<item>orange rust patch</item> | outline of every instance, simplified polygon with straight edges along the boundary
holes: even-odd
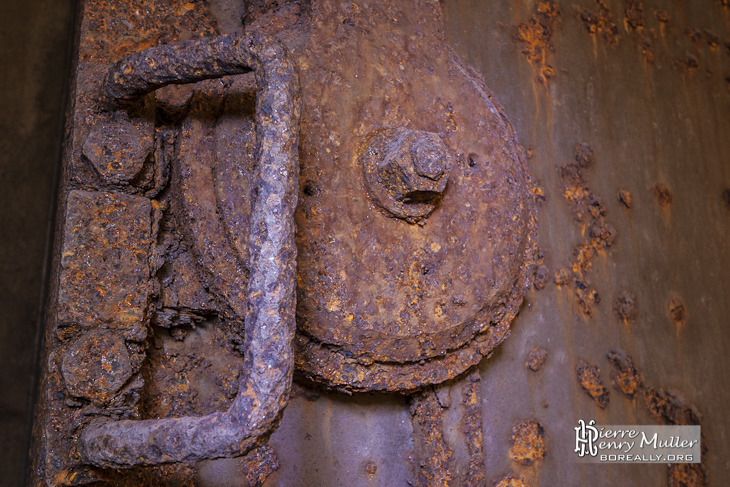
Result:
[[[632,198],[630,192],[623,189],[619,191],[618,196],[620,202],[629,210],[632,206]]]
[[[707,485],[707,476],[705,471],[701,464],[694,464],[687,463],[683,464],[673,464],[669,466],[667,487],[699,487]]]
[[[669,305],[669,315],[671,319],[674,323],[678,325],[682,325],[686,323],[687,318],[687,314],[685,306],[681,298],[677,296],[671,298]]]
[[[639,31],[643,29],[644,25],[644,21],[643,6],[641,2],[637,0],[626,0],[626,5],[624,13],[624,26],[627,31]]]
[[[537,4],[535,12],[529,20],[518,25],[515,30],[514,39],[521,47],[522,52],[537,71],[537,81],[543,85],[554,76],[554,69],[547,62],[550,53],[554,51],[554,46],[552,42],[552,35],[555,22],[560,14],[558,7],[554,3],[542,1]]]
[[[515,475],[509,475],[494,483],[494,487],[530,487],[528,483],[524,479],[520,477],[516,477]]]
[[[636,300],[635,296],[627,292],[621,292],[613,304],[613,309],[617,317],[620,319],[626,324],[636,316]]]
[[[511,450],[513,460],[519,464],[528,466],[545,457],[546,453],[546,448],[544,440],[544,430],[541,424],[534,420],[530,420],[517,423],[512,430],[512,436],[513,446]]]
[[[576,368],[577,378],[580,384],[590,397],[592,397],[600,408],[606,408],[609,402],[609,391],[604,386],[600,374],[600,368],[583,361],[581,361]]]
[[[594,12],[582,7],[576,7],[580,17],[584,23],[590,35],[600,36],[610,45],[617,45],[619,38],[618,27],[617,27],[612,13],[603,0],[596,0],[598,7],[598,13]]]
[[[633,399],[642,386],[642,379],[634,365],[631,357],[621,350],[609,351],[608,358],[613,367],[612,381],[613,385],[627,397]]]
[[[701,425],[700,414],[694,406],[688,405],[678,393],[672,391],[658,390],[645,385],[630,356],[622,350],[614,350],[607,355],[613,367],[613,384],[629,398],[643,397],[643,403],[647,411],[655,417],[660,423],[674,425]],[[669,466],[668,481],[667,485],[671,487],[699,487],[707,485],[707,470],[704,463],[698,464],[673,464]],[[701,446],[701,452],[703,459],[707,452],[706,442],[702,433]]]
[[[547,355],[547,351],[543,348],[539,347],[533,347],[528,354],[526,365],[532,371],[536,372],[542,369],[545,363]]]
[[[590,191],[584,179],[583,170],[594,163],[594,158],[592,150],[588,144],[576,144],[575,158],[577,163],[566,163],[559,167],[560,176],[564,186],[564,195],[570,206],[574,219],[582,225],[583,230],[588,229],[588,234],[573,250],[569,267],[556,271],[554,279],[557,285],[562,286],[573,282],[577,306],[582,314],[587,317],[591,316],[594,304],[600,303],[600,297],[597,291],[591,288],[584,278],[592,265],[592,258],[600,251],[609,247],[615,242],[616,230],[605,221],[606,210],[600,199]]]
[[[671,190],[665,185],[661,183],[655,185],[653,189],[653,193],[658,205],[663,208],[670,206],[673,200],[673,196]]]
[[[654,14],[657,20],[662,23],[669,23],[670,19],[669,15],[666,11],[654,9]]]
[[[694,55],[688,54],[685,58],[681,59],[676,59],[673,64],[674,68],[678,71],[682,73],[686,73],[694,69],[698,69],[700,65],[698,59]]]

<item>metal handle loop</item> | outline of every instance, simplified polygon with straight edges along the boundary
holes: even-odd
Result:
[[[255,32],[204,38],[175,45],[154,47],[128,56],[112,67],[106,78],[104,95],[109,108],[114,108],[164,85],[187,83],[255,70],[258,84],[256,122],[259,145],[257,194],[251,217],[250,236],[250,266],[246,295],[238,289],[225,296],[234,312],[244,318],[244,368],[237,397],[228,410],[203,416],[148,420],[96,421],[87,426],[80,436],[81,452],[87,462],[96,466],[117,468],[173,462],[190,462],[206,459],[241,455],[254,446],[258,439],[268,432],[287,402],[293,373],[294,355],[291,344],[295,330],[296,256],[294,212],[297,204],[299,163],[298,156],[299,119],[301,113],[298,76],[284,46],[271,36]]]

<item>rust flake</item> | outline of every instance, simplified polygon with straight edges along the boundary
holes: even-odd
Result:
[[[606,408],[609,402],[609,391],[603,384],[601,377],[599,368],[584,361],[580,361],[576,368],[577,379],[581,386],[586,392],[596,403],[601,408]]]
[[[671,298],[669,305],[669,315],[673,323],[677,325],[685,325],[687,318],[687,312],[684,304],[682,300],[679,296],[675,296]]]
[[[534,372],[536,372],[542,369],[545,363],[547,356],[547,352],[544,348],[538,347],[533,347],[528,354],[526,365],[528,368]]]
[[[628,292],[623,292],[614,300],[613,309],[616,316],[626,324],[636,316],[636,297],[632,294]]]
[[[619,40],[619,32],[613,14],[603,0],[595,0],[598,7],[597,12],[581,7],[576,7],[579,16],[588,30],[589,34],[602,37],[604,41],[610,45],[616,45]]]
[[[624,21],[624,27],[628,32],[641,31],[644,27],[644,20],[643,5],[641,1],[635,0],[625,0]]]
[[[560,176],[564,186],[564,196],[569,203],[574,220],[582,225],[583,241],[573,249],[570,265],[555,272],[554,281],[559,286],[565,286],[573,284],[576,304],[581,313],[587,318],[592,315],[594,305],[600,303],[600,294],[587,283],[585,276],[592,266],[592,259],[599,252],[613,245],[617,234],[615,228],[605,220],[606,210],[600,198],[589,189],[584,178],[584,170],[594,163],[594,155],[589,145],[583,143],[576,146],[575,156],[576,162],[563,164],[559,169]]]
[[[546,448],[544,438],[544,429],[540,423],[535,420],[523,421],[515,425],[512,430],[512,437],[513,445],[511,450],[511,454],[514,461],[522,465],[528,466],[532,465],[538,460],[545,458],[546,454]]]
[[[632,205],[632,198],[630,192],[626,190],[621,189],[618,194],[618,198],[625,208],[630,209],[631,209]]]
[[[542,1],[537,4],[531,17],[525,22],[520,23],[515,29],[514,38],[529,62],[537,72],[537,82],[545,85],[555,74],[554,68],[547,62],[554,49],[552,38],[553,30],[560,13],[558,7],[551,2]]]
[[[624,350],[614,350],[607,355],[613,367],[613,378],[614,384],[628,399],[640,398],[646,409],[659,423],[673,425],[701,425],[701,416],[698,410],[683,399],[679,393],[651,387],[645,384],[642,377],[636,368],[631,357]],[[668,470],[667,487],[700,487],[708,485],[708,475],[704,459],[708,449],[702,433],[701,446],[702,463],[670,464]]]
[[[494,482],[494,487],[530,487],[526,480],[520,477],[511,474],[499,480]]]
[[[622,392],[627,398],[634,398],[641,389],[642,385],[642,379],[634,364],[632,359],[622,350],[609,351],[608,358],[612,366],[612,382],[615,388]]]
[[[673,200],[673,196],[671,190],[664,184],[660,183],[655,185],[653,189],[653,194],[658,205],[663,208],[667,208],[672,204]]]

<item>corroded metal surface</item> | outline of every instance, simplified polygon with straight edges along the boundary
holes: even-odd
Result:
[[[284,49],[273,40],[257,33],[192,41],[178,46],[153,48],[120,61],[107,75],[105,95],[115,100],[127,101],[136,98],[158,86],[172,82],[184,83],[257,68],[261,86],[258,92],[257,121],[259,148],[255,182],[256,200],[252,206],[249,240],[249,273],[247,282],[236,278],[240,270],[232,270],[234,285],[221,284],[219,289],[239,320],[243,320],[243,371],[238,394],[228,411],[205,416],[138,421],[107,421],[86,426],[81,436],[83,459],[102,468],[190,461],[244,454],[268,430],[286,403],[293,370],[294,296],[296,255],[293,215],[297,200],[299,112],[298,81]]]
[[[534,209],[529,180],[512,128],[478,76],[449,49],[442,36],[439,6],[431,2],[350,4],[345,2],[324,1],[311,4],[304,41],[291,47],[300,67],[304,108],[302,127],[302,203],[297,212],[299,260],[297,367],[308,378],[342,390],[407,390],[453,378],[488,355],[506,336],[530,280],[529,264],[534,257]],[[360,156],[370,150],[380,130],[401,128],[437,134],[453,162],[444,191],[429,216],[418,225],[393,217],[394,207],[378,211],[384,200],[363,177]],[[427,191],[440,194],[439,187]],[[410,190],[391,188],[396,193]],[[339,96],[343,90],[352,96]]]
[[[510,125],[477,76],[446,47],[439,33],[439,10],[429,2],[400,8],[377,3],[358,9],[333,1],[308,5],[292,2],[257,19],[247,28],[267,30],[285,40],[299,66],[303,99],[301,192],[304,200],[298,211],[298,309],[297,368],[305,377],[343,391],[406,391],[453,378],[491,352],[504,338],[532,277],[535,221],[531,183]],[[190,216],[191,233],[201,262],[215,283],[233,279],[236,262],[246,255],[244,222],[249,210],[245,177],[225,163],[233,146],[248,154],[246,130],[216,125],[214,110],[209,121],[198,115],[185,119],[180,139],[182,209]],[[416,32],[428,32],[429,50],[411,50],[407,63],[415,69],[404,70],[403,60],[384,56]],[[377,77],[359,76],[357,67],[344,61],[356,53],[376,64]],[[202,96],[208,100],[245,96],[244,86],[220,86]],[[365,95],[348,100],[335,94],[338,84]],[[195,170],[201,158],[208,160],[210,169]],[[333,32],[352,33],[334,43]],[[393,31],[387,40],[376,32]],[[388,105],[397,103],[398,111],[389,112]],[[339,80],[335,85],[325,81],[333,76]]]
[[[492,350],[505,336],[498,334],[482,346],[496,355],[473,372],[481,382],[463,377],[434,389],[444,447],[452,452],[452,485],[461,485],[484,474],[478,485],[703,485],[727,475],[727,370],[726,295],[728,208],[727,73],[728,8],[722,2],[684,3],[611,0],[493,2],[450,0],[443,3],[447,38],[462,57],[481,71],[515,127],[537,186],[531,188],[541,223],[533,291],[529,289],[509,340]],[[434,107],[411,93],[437,91],[438,78],[460,75],[463,63],[436,62],[419,50],[444,53],[425,32],[440,24],[436,2],[361,3],[256,1],[238,9],[248,24],[278,34],[292,51],[302,74],[305,108],[298,224],[320,230],[316,243],[300,232],[314,275],[328,299],[311,306],[319,313],[337,317],[329,329],[316,330],[328,345],[311,353],[312,337],[300,338],[298,357],[301,376],[343,390],[399,387],[404,390],[420,380],[438,382],[480,355],[450,355],[452,362],[428,356],[429,342],[399,348],[383,341],[381,356],[361,354],[360,343],[379,344],[350,322],[342,301],[328,309],[352,275],[371,282],[366,269],[344,272],[337,265],[322,266],[343,235],[363,236],[358,226],[334,227],[347,219],[353,194],[369,210],[360,214],[424,234],[445,210],[454,184],[466,170],[490,162],[454,143],[464,125],[449,122],[448,95]],[[220,226],[206,244],[245,261],[251,200],[250,183],[256,144],[252,74],[181,89],[165,88],[130,110],[134,117],[156,121],[154,152],[134,180],[106,178],[84,153],[86,100],[78,98],[67,177],[73,189],[129,193],[156,199],[151,228],[157,235],[150,262],[151,321],[141,401],[106,413],[151,418],[206,414],[229,406],[236,394],[242,366],[235,314],[222,293],[215,265],[198,251],[209,228]],[[346,396],[318,390],[302,380],[269,443],[276,453],[280,470],[266,469],[267,460],[226,459],[125,471],[60,471],[56,483],[89,483],[99,479],[113,485],[242,485],[256,481],[257,464],[270,486],[418,485],[417,444],[428,449],[404,398],[387,394]],[[455,171],[422,227],[381,211],[364,182],[359,158],[381,119],[387,126],[438,133],[452,156]],[[614,465],[600,469],[572,462],[573,429],[578,418],[609,424],[703,424],[703,462],[699,465]],[[141,43],[196,37],[226,24],[211,17],[223,2],[155,5],[160,27],[134,16],[134,2],[114,13],[109,2],[86,2],[93,20],[114,18],[91,43],[106,50],[81,56],[111,62]],[[73,438],[73,422],[87,406],[67,394],[58,354],[48,376],[50,406],[57,411],[56,431]],[[514,456],[513,427],[533,417],[548,453],[527,466]],[[414,259],[415,287],[428,285],[430,241]],[[585,392],[575,373],[584,360],[588,388],[613,397],[603,408]],[[79,85],[99,87],[102,70],[86,64],[79,71]],[[375,250],[382,254],[399,254],[396,232],[388,232],[388,241]],[[532,451],[535,428],[516,430],[522,449]],[[73,451],[74,446],[48,428],[55,452]],[[185,187],[204,162],[212,169],[195,188]],[[463,301],[455,291],[446,316]],[[395,349],[397,362],[377,362]],[[602,371],[600,385],[590,373],[590,365]],[[243,154],[243,169],[234,169],[235,154]],[[481,245],[492,227],[484,226],[479,232]],[[343,111],[365,125],[351,126]],[[188,215],[214,216],[197,220],[201,233]],[[136,41],[129,34],[143,25]],[[166,164],[173,173],[168,187]],[[172,390],[169,400],[157,393]]]

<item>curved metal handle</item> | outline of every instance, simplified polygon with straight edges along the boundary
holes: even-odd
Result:
[[[244,454],[269,429],[287,403],[293,373],[294,355],[291,345],[295,330],[296,255],[294,214],[298,193],[298,148],[300,105],[298,77],[284,47],[276,39],[261,33],[245,33],[204,38],[176,45],[155,47],[128,56],[114,66],[107,75],[105,89],[108,105],[114,107],[167,84],[187,83],[255,70],[258,83],[256,121],[259,146],[256,199],[251,216],[250,245],[250,273],[245,297],[240,291],[228,302],[239,316],[244,316],[244,370],[237,396],[228,410],[203,416],[145,420],[100,421],[90,424],[81,434],[81,452],[87,462],[98,466],[115,468],[173,462],[185,462]]]

